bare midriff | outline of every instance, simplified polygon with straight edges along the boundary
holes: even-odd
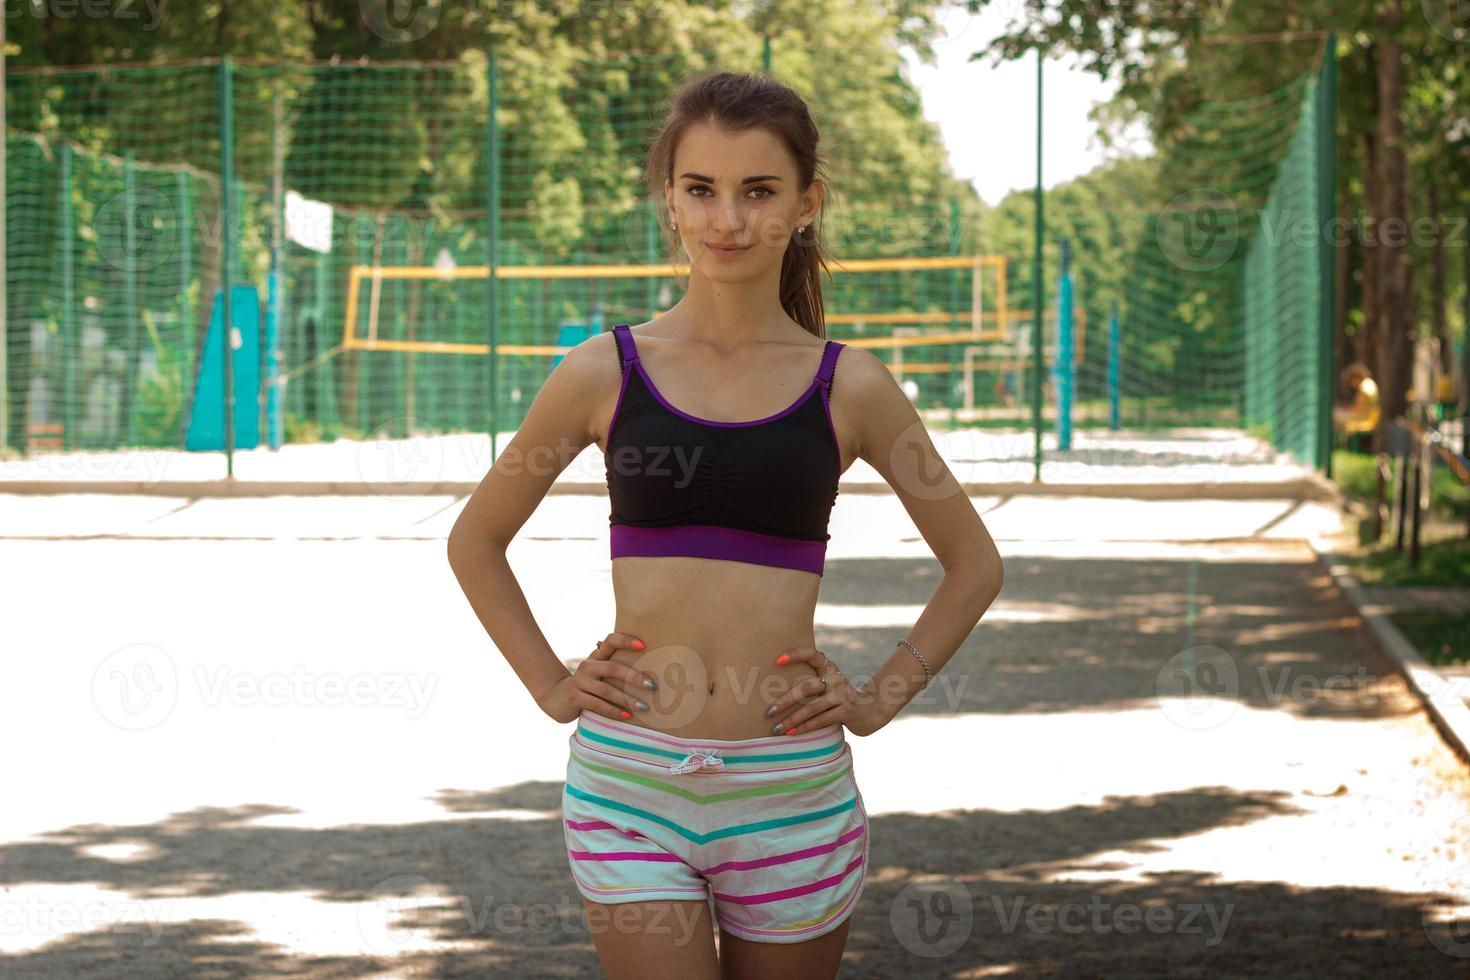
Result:
[[[810,572],[744,562],[701,558],[626,556],[611,560],[616,610],[614,629],[641,639],[648,647],[642,651],[619,649],[611,658],[653,676],[659,690],[627,689],[650,707],[647,711],[632,710],[633,718],[620,720],[683,737],[731,740],[772,736],[776,718],[765,717],[766,708],[798,681],[818,672],[801,660],[778,666],[775,659],[789,648],[814,645],[814,616],[821,578]]]

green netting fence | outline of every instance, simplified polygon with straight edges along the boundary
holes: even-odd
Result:
[[[1167,201],[1152,217],[1130,259],[1122,288],[1115,388],[1122,422],[1142,427],[1193,426],[1245,429],[1308,467],[1327,466],[1330,438],[1332,293],[1329,231],[1334,209],[1335,64],[1329,42],[1320,66],[1257,98],[1206,102],[1190,114],[1181,136],[1161,150],[1158,163],[1159,187]],[[1080,372],[1083,397],[1095,396],[1107,386],[1105,362],[1094,359]],[[1105,353],[1109,339],[1102,333],[1093,348]]]
[[[212,312],[225,281],[259,294],[258,385],[235,392],[260,418],[260,445],[351,436],[513,431],[559,355],[592,332],[651,318],[678,300],[684,280],[667,275],[671,241],[639,183],[644,154],[671,93],[684,78],[714,68],[782,71],[810,99],[831,158],[834,185],[821,231],[834,257],[878,264],[837,269],[827,287],[828,335],[869,348],[891,366],[930,424],[1030,428],[1032,286],[1029,193],[987,211],[947,170],[931,126],[913,109],[914,140],[907,150],[871,139],[848,114],[833,59],[874,59],[860,74],[892,85],[887,52],[765,49],[741,65],[713,52],[583,58],[550,75],[543,64],[472,53],[453,63],[297,64],[206,61],[175,66],[10,70],[7,87],[8,445],[23,452],[185,446]],[[1204,105],[1186,137],[1158,155],[1048,192],[1047,279],[1056,276],[1057,237],[1068,237],[1076,271],[1073,416],[1081,429],[1194,425],[1250,427],[1310,464],[1321,440],[1323,253],[1314,241],[1262,240],[1256,225],[1296,216],[1320,217],[1330,178],[1330,84],[1311,72],[1260,98]],[[1054,303],[1043,318],[1042,356],[1047,368],[1062,354]],[[1055,379],[1046,382],[1046,427],[1056,424]],[[924,147],[931,169],[915,168],[912,146]]]

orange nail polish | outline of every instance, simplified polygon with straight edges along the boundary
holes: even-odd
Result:
[[[633,648],[639,650],[643,650],[646,646],[644,642],[640,640],[634,640],[632,643]]]
[[[632,717],[631,713],[626,710],[622,710],[620,713],[623,719],[628,719]]]
[[[795,732],[797,728],[793,727],[786,730],[785,734],[789,735]]]
[[[779,665],[784,665],[790,662],[790,658],[789,654],[783,654],[777,658],[776,663]]]

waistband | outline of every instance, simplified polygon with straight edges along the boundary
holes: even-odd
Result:
[[[592,753],[600,762],[663,770],[668,773],[767,773],[808,771],[845,757],[848,751],[844,725],[835,724],[798,735],[783,735],[737,740],[689,738],[623,724],[589,712],[581,714],[569,740],[574,752]]]

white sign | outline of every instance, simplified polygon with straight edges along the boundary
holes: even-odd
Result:
[[[285,229],[287,238],[307,248],[324,253],[331,252],[332,232],[332,208],[330,204],[308,199],[296,192],[288,190],[285,195]]]

